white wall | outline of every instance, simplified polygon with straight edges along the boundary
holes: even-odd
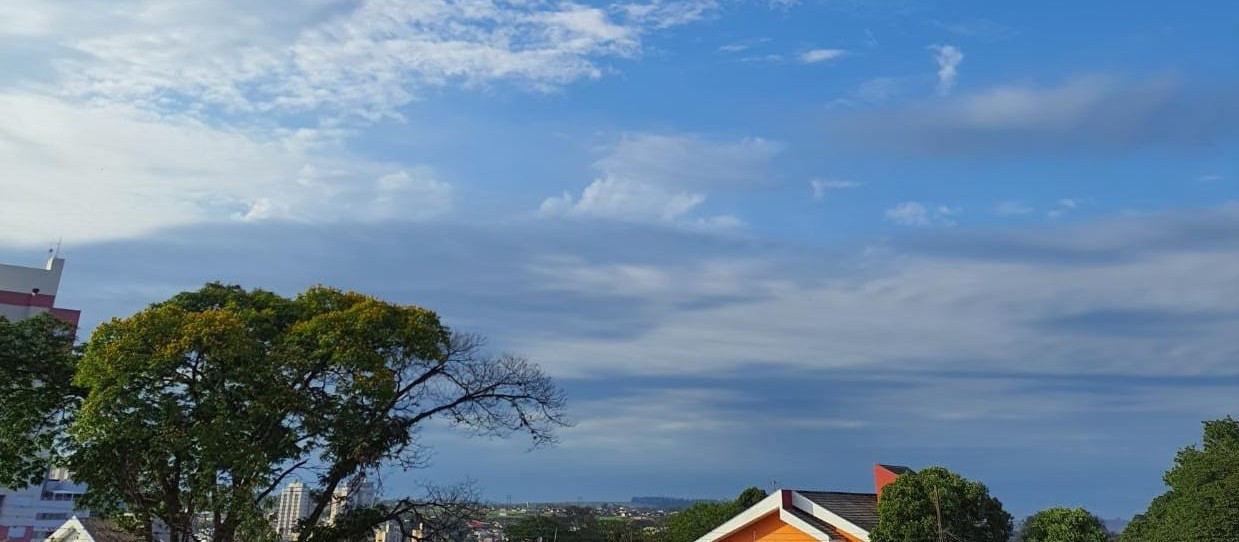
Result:
[[[27,293],[38,287],[40,294],[56,296],[64,265],[64,259],[56,258],[48,261],[44,268],[26,267],[3,264],[0,264],[0,290],[15,292]]]

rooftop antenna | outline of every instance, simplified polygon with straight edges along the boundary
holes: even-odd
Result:
[[[52,248],[49,248],[49,255],[51,258],[55,258],[59,257],[60,250],[62,245],[63,237],[60,237]]]

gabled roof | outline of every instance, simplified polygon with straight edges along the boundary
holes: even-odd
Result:
[[[130,533],[121,530],[114,522],[105,519],[92,517],[80,519],[81,524],[86,528],[87,532],[95,542],[140,542],[140,538]]]
[[[773,514],[777,514],[780,520],[820,542],[845,542],[852,539],[868,542],[868,533],[876,524],[876,494],[779,490],[701,537],[695,542],[718,542]]]
[[[85,534],[89,540],[96,542],[140,542],[140,538],[119,529],[114,522],[100,518],[78,518],[74,516],[68,520],[47,539],[50,542],[58,542],[72,540],[76,540],[80,534]]]
[[[788,511],[796,517],[818,529],[830,537],[831,540],[838,539],[844,539],[844,535],[834,527],[809,513],[797,508],[793,508]]]
[[[877,465],[895,474],[899,475],[912,473],[916,472],[914,470],[905,466],[895,465],[879,464]]]
[[[812,491],[795,491],[800,495],[842,517],[851,523],[869,532],[876,527],[878,519],[877,510],[877,495],[872,493],[828,492]]]

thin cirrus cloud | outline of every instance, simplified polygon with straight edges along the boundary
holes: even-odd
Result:
[[[55,67],[56,84],[66,95],[121,102],[140,102],[160,110],[185,110],[185,106],[216,107],[235,112],[316,111],[374,119],[389,114],[415,98],[423,88],[453,84],[473,86],[505,80],[537,90],[602,76],[604,59],[638,57],[643,33],[695,21],[714,9],[714,3],[697,0],[618,4],[596,8],[572,3],[555,4],[500,2],[479,4],[398,2],[391,0],[367,0],[359,3],[321,0],[276,8],[260,4],[180,3],[127,0],[71,9],[18,0],[5,8],[21,24],[5,32],[51,45],[46,62]]]
[[[1035,208],[1016,200],[1008,200],[1000,202],[993,207],[993,212],[1000,216],[1018,216],[1031,214],[1035,212]]]
[[[644,313],[635,335],[578,337],[523,341],[522,350],[566,371],[584,370],[578,360],[614,360],[613,371],[646,374],[701,374],[740,369],[761,363],[821,370],[845,368],[1008,371],[1053,374],[1236,375],[1231,359],[1237,353],[1228,331],[1239,316],[1226,293],[1235,290],[1235,245],[1223,225],[1235,222],[1235,210],[1213,210],[1207,219],[1184,216],[1142,217],[1105,226],[1077,226],[1037,234],[1035,244],[995,233],[981,243],[1017,242],[1011,258],[997,259],[990,253],[975,256],[933,246],[935,238],[957,239],[964,249],[976,242],[952,230],[902,238],[904,243],[923,248],[895,248],[895,257],[881,256],[862,273],[830,274],[801,282],[773,267],[745,279],[765,286],[763,295],[682,310],[662,297],[692,284],[697,276],[691,269],[667,269],[656,290],[636,290],[623,300],[660,307]],[[563,261],[561,272],[549,277],[560,293],[574,289],[584,296],[596,287],[596,274],[572,266],[593,267],[598,263]],[[1216,231],[1207,243],[1198,233],[1204,226]],[[1070,264],[1053,252],[1081,254]],[[622,276],[613,274],[615,291],[624,291]],[[1147,328],[1172,327],[1176,332],[1146,333]],[[1186,290],[1179,279],[1186,274],[1194,278]],[[583,282],[570,277],[592,277]],[[1096,258],[1098,252],[1114,257]]]
[[[912,201],[898,204],[887,209],[884,214],[886,220],[901,226],[924,227],[935,225],[954,225],[954,218],[963,212],[960,208],[943,205],[935,205]]]
[[[917,154],[998,155],[1125,152],[1143,148],[1203,149],[1239,136],[1239,87],[1188,88],[1171,78],[1134,82],[1103,76],[1086,76],[1047,86],[1021,85],[1000,85],[941,101],[923,102],[841,114],[830,129],[849,136],[840,140],[856,149]]]
[[[863,186],[863,183],[851,180],[841,179],[811,179],[809,183],[811,191],[811,196],[814,201],[819,201],[825,198],[827,194],[831,192],[851,189]]]
[[[1232,361],[1238,352],[1230,332],[1239,320],[1235,307],[1239,246],[1232,235],[1239,213],[1233,206],[1202,212],[1133,217],[1102,223],[1067,223],[1045,231],[984,233],[956,228],[897,234],[885,248],[847,255],[775,248],[669,229],[592,221],[564,230],[534,219],[495,228],[434,222],[373,224],[347,230],[311,223],[197,225],[156,238],[77,246],[73,255],[83,278],[73,305],[91,306],[95,318],[130,312],[151,301],[149,295],[132,296],[133,285],[164,286],[169,293],[192,287],[207,277],[224,276],[290,293],[325,280],[394,300],[429,304],[456,325],[491,336],[497,346],[536,358],[557,375],[594,378],[613,373],[651,376],[721,374],[759,365],[817,371],[844,369],[1001,372],[1140,376],[1237,375]],[[416,250],[392,250],[411,239],[416,239]],[[1175,332],[1148,333],[1158,327]]]
[[[762,138],[746,138],[738,140],[720,140],[691,135],[627,134],[607,150],[607,154],[593,165],[600,175],[575,196],[569,192],[545,199],[539,208],[544,216],[592,217],[642,222],[671,222],[689,225],[712,227],[740,225],[740,219],[729,215],[697,216],[695,212],[713,190],[739,190],[767,183],[771,177],[771,163],[783,148],[782,144]]]
[[[798,57],[800,62],[808,64],[814,64],[837,59],[846,55],[847,51],[840,49],[813,49],[802,53]]]

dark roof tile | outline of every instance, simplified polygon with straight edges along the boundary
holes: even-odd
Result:
[[[821,531],[829,536],[831,540],[848,540],[835,527],[827,523],[807,512],[793,507],[788,511],[795,516]]]
[[[894,465],[879,464],[879,466],[895,474],[899,475],[913,473],[916,471],[906,466]]]
[[[816,491],[796,491],[801,495],[818,505],[823,507],[866,531],[872,531],[877,525],[878,518],[877,507],[877,496],[873,493],[825,492]]]

